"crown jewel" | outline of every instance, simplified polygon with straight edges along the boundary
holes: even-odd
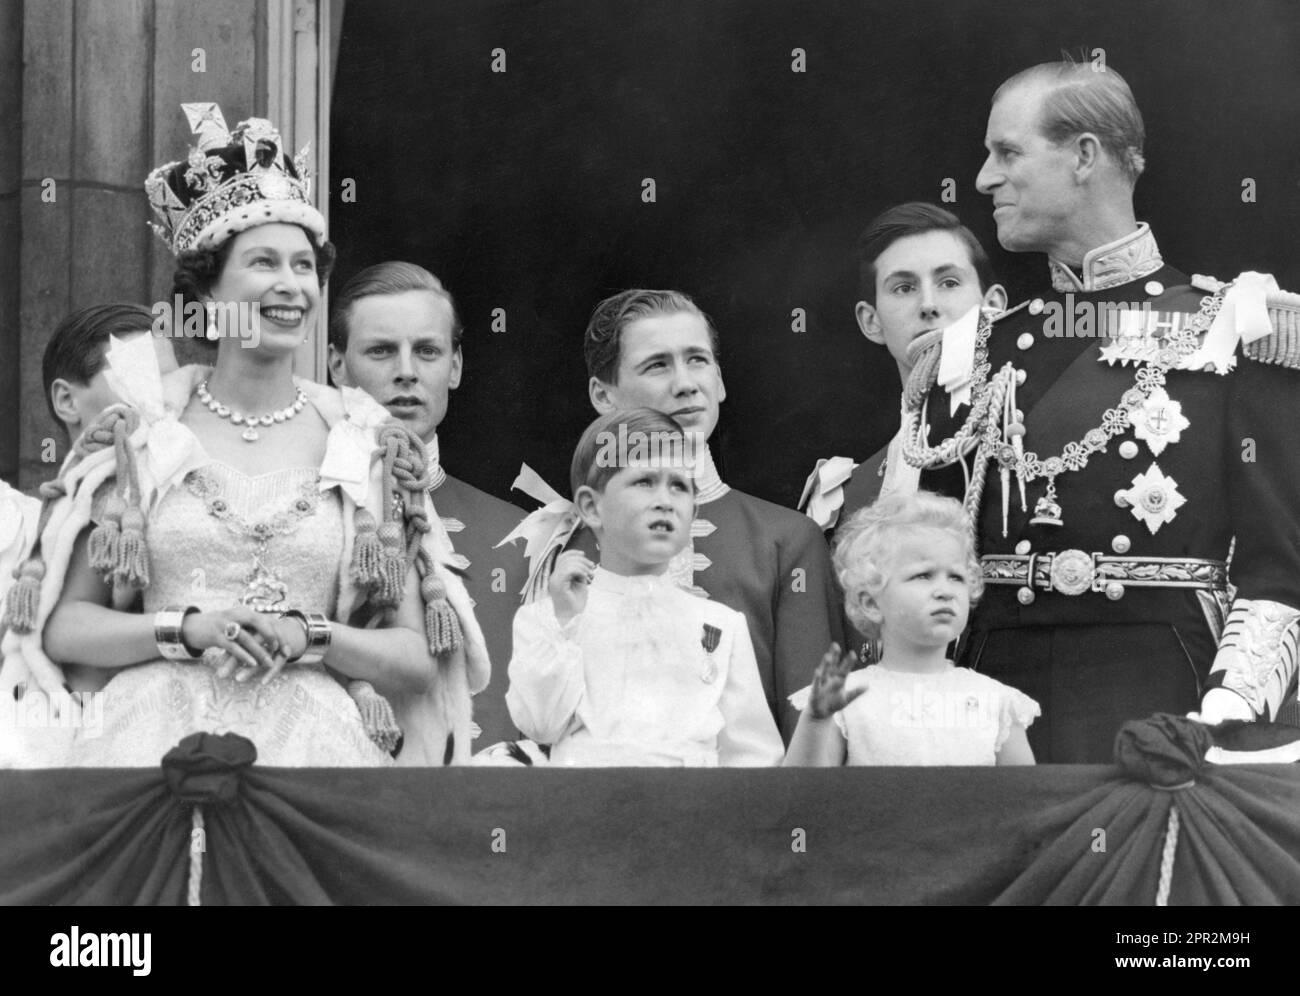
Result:
[[[153,170],[143,184],[159,223],[152,226],[175,255],[189,250],[214,248],[239,232],[265,223],[280,222],[298,224],[310,232],[317,245],[324,240],[324,219],[310,201],[310,183],[306,173],[307,153],[306,147],[290,160],[285,158],[280,135],[268,119],[250,118],[229,131],[219,106],[214,103],[186,103],[181,105],[197,142],[185,160],[168,163]]]

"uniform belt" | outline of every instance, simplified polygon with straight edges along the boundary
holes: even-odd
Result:
[[[1191,558],[1112,556],[1072,549],[1058,552],[986,555],[981,557],[981,573],[986,584],[1021,585],[1032,601],[1032,587],[1074,596],[1090,591],[1104,593],[1113,600],[1121,598],[1127,587],[1183,588],[1225,591],[1227,587],[1227,566],[1225,561]]]

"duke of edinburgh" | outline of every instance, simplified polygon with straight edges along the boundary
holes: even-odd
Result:
[[[1294,691],[1300,594],[1300,459],[1289,417],[1300,395],[1300,295],[1281,293],[1270,276],[1246,272],[1230,283],[1185,274],[1164,262],[1151,229],[1134,218],[1131,192],[1142,167],[1143,124],[1129,87],[1115,72],[1062,62],[1035,67],[1007,80],[994,96],[978,188],[993,199],[1000,243],[1011,251],[1048,253],[1050,287],[994,320],[984,320],[972,340],[944,336],[945,367],[957,361],[969,375],[954,387],[932,389],[924,405],[904,413],[905,459],[924,470],[920,486],[964,496],[979,541],[986,593],[960,649],[961,662],[1022,690],[1045,707],[1029,735],[1036,757],[1044,763],[1109,762],[1114,735],[1127,718],[1199,709],[1207,723],[1232,718],[1271,721]],[[937,370],[939,355],[922,359]]]

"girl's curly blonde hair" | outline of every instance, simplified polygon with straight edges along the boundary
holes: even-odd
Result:
[[[959,539],[965,550],[971,606],[975,604],[983,593],[983,582],[973,540],[961,502],[927,491],[919,491],[914,494],[889,496],[857,511],[838,529],[834,540],[833,561],[836,575],[845,594],[847,615],[855,627],[873,639],[879,637],[879,626],[867,617],[863,607],[864,595],[874,599],[886,583],[886,571],[897,534],[910,529],[924,528],[939,529]]]

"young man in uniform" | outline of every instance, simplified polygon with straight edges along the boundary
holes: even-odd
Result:
[[[456,553],[462,558],[463,577],[486,641],[492,664],[492,682],[474,698],[474,721],[482,731],[474,745],[475,751],[516,735],[505,706],[506,670],[511,654],[511,625],[526,577],[523,555],[512,546],[494,547],[523,518],[523,511],[449,475],[440,463],[437,430],[447,411],[450,392],[459,387],[464,365],[461,345],[463,330],[453,299],[433,273],[406,262],[386,262],[364,269],[343,286],[331,308],[329,366],[336,384],[364,389],[423,440],[427,451],[431,501]]]

